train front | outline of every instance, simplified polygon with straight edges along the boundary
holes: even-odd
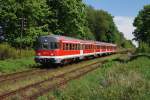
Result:
[[[38,63],[45,64],[55,64],[60,62],[57,60],[57,58],[59,51],[59,41],[56,36],[51,35],[49,36],[43,36],[39,37],[37,41],[38,41],[36,48],[35,52],[36,51],[35,61]]]

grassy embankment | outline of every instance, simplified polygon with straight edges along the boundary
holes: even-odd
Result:
[[[132,60],[133,61],[124,62],[112,61],[108,63],[103,65],[102,67],[95,71],[90,73],[83,77],[78,80],[75,80],[71,82],[65,87],[62,89],[57,89],[57,88],[51,93],[45,96],[40,97],[39,100],[48,100],[52,98],[56,99],[57,100],[149,100],[150,96],[150,59],[146,57],[141,57],[137,58]],[[120,58],[123,59],[124,57]]]
[[[0,74],[4,73],[8,73],[22,70],[28,69],[33,66],[35,65],[34,58],[33,60],[34,56],[34,50],[21,50],[21,53],[20,50],[18,50],[12,47],[7,44],[0,44]]]
[[[30,69],[31,68],[35,65],[37,64],[34,62],[34,58],[32,57],[28,57],[26,58],[16,59],[12,59],[2,60],[4,61],[0,60],[0,74],[5,73],[9,73],[18,71]]]

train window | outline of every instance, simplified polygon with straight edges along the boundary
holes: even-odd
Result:
[[[66,46],[66,50],[69,50],[69,44],[67,42]]]
[[[75,44],[73,44],[73,50],[75,50]]]
[[[79,43],[78,46],[78,50],[80,50],[81,45]]]
[[[70,50],[72,50],[72,46],[73,47],[71,43],[70,45]]]
[[[66,49],[70,50],[70,45],[68,43],[68,48]]]
[[[67,44],[65,44],[65,50],[67,50]]]
[[[49,43],[43,43],[42,46],[43,49],[49,49],[48,44]]]
[[[72,44],[68,44],[70,45],[70,50],[72,50]]]
[[[76,44],[73,44],[73,50],[76,50]]]
[[[76,50],[76,44],[74,44],[74,50]]]
[[[74,50],[74,44],[72,44],[72,50]]]
[[[76,50],[76,46],[77,47],[75,43],[74,45],[74,50]]]
[[[67,50],[67,44],[65,44],[65,50]]]
[[[75,50],[77,50],[77,44],[75,44]]]
[[[50,49],[58,49],[59,47],[59,43],[55,42],[50,42]]]
[[[75,50],[78,50],[78,45],[76,43],[76,47]]]
[[[73,44],[71,44],[71,50],[73,50]]]
[[[75,44],[73,44],[73,50],[75,50]]]
[[[66,50],[66,45],[67,44],[63,43],[63,50]]]
[[[75,46],[77,45],[73,44],[73,50],[75,50]]]
[[[80,50],[80,44],[78,44],[78,50]]]

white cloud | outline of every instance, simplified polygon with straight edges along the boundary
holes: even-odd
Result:
[[[134,37],[135,36],[131,33],[134,31],[135,27],[133,25],[134,17],[120,16],[115,16],[114,19],[114,23],[115,21],[117,28],[118,26],[118,30],[124,34],[125,38],[129,39],[127,40],[132,40]],[[133,43],[137,45],[137,43],[136,44],[135,42]]]
[[[116,16],[115,18],[114,16],[114,21],[116,24],[120,32],[123,32],[124,35],[127,39],[132,40],[134,37],[132,33],[133,32],[135,28],[133,26],[134,17],[118,16]]]

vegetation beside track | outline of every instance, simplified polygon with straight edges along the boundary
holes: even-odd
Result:
[[[5,73],[9,73],[19,71],[26,70],[31,68],[37,64],[34,62],[34,58],[32,57],[25,57],[27,58],[15,59],[10,59],[4,60],[0,60],[0,74]]]
[[[73,63],[75,64],[72,64],[62,67],[54,69],[48,70],[46,72],[37,74],[34,74],[27,76],[17,79],[16,77],[15,82],[13,77],[13,80],[10,80],[6,82],[1,83],[0,86],[1,84],[0,90],[3,95],[7,90],[7,94],[9,90],[10,92],[16,90],[16,89],[20,89],[20,87],[23,87],[34,84],[34,83],[38,83],[44,80],[46,80],[53,76],[62,74],[75,69],[85,66],[98,61],[104,61],[109,60],[116,59],[121,56],[119,55],[121,54],[115,54],[117,55],[113,55],[99,58],[95,59],[93,59],[77,63],[78,64]],[[38,89],[33,89],[34,91],[37,90],[38,92]],[[31,94],[31,89],[30,92]],[[12,83],[13,81],[13,85]]]
[[[13,47],[6,43],[2,43],[4,44],[0,44],[0,60],[12,59],[16,59],[21,58],[34,56],[35,55],[35,51],[32,49],[17,49]]]
[[[6,43],[2,43],[4,44],[0,44],[0,76],[3,73],[9,73],[23,70],[28,69],[35,65],[34,58],[35,53],[33,49],[17,49],[11,46]]]
[[[149,100],[150,96],[150,68],[149,70],[150,64],[150,59],[147,57],[141,57],[130,60],[132,61],[120,62],[120,61],[124,60],[121,57],[122,60],[118,61],[115,60],[103,65],[102,67],[95,71],[91,73],[90,73],[78,80],[75,80],[71,82],[66,86],[62,89],[55,88],[53,92],[45,96],[40,97],[39,100],[47,100],[52,98],[60,100],[81,100],[79,99],[86,100],[100,100],[98,99],[107,100],[118,100],[122,99],[131,100]]]

